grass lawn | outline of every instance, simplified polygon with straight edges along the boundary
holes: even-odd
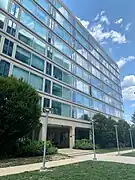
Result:
[[[98,149],[97,148],[96,153],[100,154],[105,153],[117,152],[118,151],[117,148],[112,148],[110,149]],[[132,148],[120,148],[120,151],[130,150]]]
[[[122,156],[126,156],[135,157],[135,151],[133,152],[127,153],[120,155]]]
[[[38,171],[16,175],[7,176],[3,177],[0,177],[0,180],[31,180],[29,179],[36,180],[135,180],[135,166],[133,165],[120,164],[116,163],[100,162],[86,161],[88,162],[79,163],[71,165],[62,166],[60,167],[54,168],[52,172],[42,172],[42,173]]]

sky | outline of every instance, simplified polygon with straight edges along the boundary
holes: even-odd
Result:
[[[135,0],[99,0],[62,0],[66,5],[81,22],[90,32],[97,40],[106,51],[111,57],[115,61],[116,61],[120,69],[120,73],[123,97],[125,113],[125,120],[130,121],[133,113],[135,110],[135,93],[134,95],[135,89],[135,23],[134,19],[135,15]]]

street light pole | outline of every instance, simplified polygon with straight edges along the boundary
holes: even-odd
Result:
[[[95,135],[94,124],[94,120],[92,120],[92,128],[93,142],[93,147],[94,155],[93,160],[97,160],[96,156],[96,152],[95,141]]]
[[[133,145],[132,133],[132,129],[130,127],[129,131],[130,135],[130,138],[132,150],[132,152],[134,148]]]
[[[45,118],[43,126],[44,124],[44,146],[43,159],[43,167],[42,165],[41,170],[45,170],[46,156],[46,145],[47,135],[47,131],[48,119],[48,115],[50,111],[50,109],[49,108],[45,108],[44,107],[43,112],[46,113],[46,117]]]
[[[117,147],[118,151],[118,155],[120,155],[119,140],[118,137],[118,126],[116,125],[114,125],[116,134]]]

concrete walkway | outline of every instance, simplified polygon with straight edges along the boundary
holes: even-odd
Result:
[[[0,168],[0,176],[4,176],[8,175],[21,173],[26,172],[32,171],[39,170],[42,165],[42,163],[38,163],[34,164],[26,165],[12,167],[2,168]],[[120,163],[131,164],[135,164],[135,158],[133,157],[116,156],[117,154],[117,152],[112,152],[114,153],[101,154],[97,154],[97,157],[98,161],[116,162]],[[92,160],[93,160],[93,154],[88,154],[90,155],[77,156],[73,157],[73,158],[56,161],[48,162],[47,161],[46,166],[47,168],[51,168],[59,166],[71,164],[76,163]],[[130,150],[126,150],[128,151],[123,151],[120,153],[126,153],[133,152]]]

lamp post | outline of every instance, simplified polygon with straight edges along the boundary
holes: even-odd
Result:
[[[97,160],[96,156],[96,152],[95,141],[95,135],[94,124],[94,120],[92,120],[92,133],[93,139],[92,137],[93,141],[93,149],[94,155],[93,160]]]
[[[118,125],[114,125],[116,134],[117,147],[118,151],[118,155],[120,155],[119,140],[118,137]]]
[[[51,109],[49,108],[43,108],[43,112],[47,114],[46,115],[44,122],[44,128],[43,126],[44,130],[44,146],[43,159],[43,167],[42,165],[41,170],[45,170],[46,156],[46,146],[47,132],[48,119],[48,115]]]
[[[132,152],[134,148],[133,145],[132,133],[132,129],[130,127],[129,131],[130,135],[130,139],[132,150]]]

